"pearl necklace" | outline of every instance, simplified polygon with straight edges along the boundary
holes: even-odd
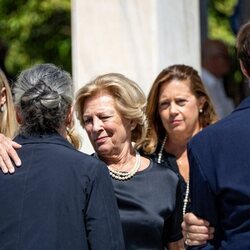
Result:
[[[162,157],[163,153],[163,150],[166,143],[167,137],[167,135],[166,135],[162,143],[159,153],[158,152],[158,157],[157,161],[160,165]]]
[[[133,177],[136,173],[140,167],[141,165],[141,157],[138,151],[136,151],[136,161],[134,167],[128,172],[119,171],[111,168],[112,167],[108,166],[109,172],[111,177],[115,179],[120,181],[124,181],[129,179]]]
[[[185,215],[186,211],[189,198],[189,180],[187,183],[185,194],[183,208],[183,216]],[[161,164],[162,157],[165,144],[166,144],[167,136],[168,135],[166,135],[162,143],[160,150],[158,154],[157,162],[160,164]]]
[[[186,213],[187,206],[189,199],[189,180],[187,183],[185,195],[183,207],[183,218]]]

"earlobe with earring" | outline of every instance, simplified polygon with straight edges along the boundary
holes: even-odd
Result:
[[[135,126],[131,126],[131,130],[132,132],[135,128]]]
[[[1,104],[0,108],[0,112],[4,112],[5,110],[5,104]]]
[[[136,122],[131,122],[131,125],[130,130],[132,131],[136,128],[137,124],[134,123]]]

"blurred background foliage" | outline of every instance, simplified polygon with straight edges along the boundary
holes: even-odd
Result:
[[[235,34],[233,33],[231,19],[234,13],[238,0],[210,0],[208,7],[208,37],[212,39],[217,39],[222,40],[229,45],[234,46],[235,44]]]
[[[72,73],[71,66],[71,12],[71,4],[70,0],[17,0],[13,1],[5,0],[0,0],[0,66],[6,72],[11,80],[23,69],[36,63],[51,62],[61,66],[68,71]],[[229,47],[230,54],[232,59],[232,70],[227,80],[228,84],[225,87],[229,96],[238,102],[244,97],[244,91],[242,88],[243,77],[239,68],[235,53],[235,34],[232,28],[232,19],[238,0],[208,0],[207,19],[207,36],[210,38],[223,40]]]
[[[70,0],[17,0],[13,1],[5,0],[0,0],[0,43],[6,47],[6,56],[4,59],[4,65],[7,72],[11,75],[15,75],[22,69],[35,63],[50,62],[60,65],[67,70],[71,72],[71,14],[70,16],[71,5]],[[209,0],[208,11],[208,37],[222,40],[232,47],[234,47],[235,41],[235,35],[232,30],[230,20],[238,0]]]
[[[2,50],[1,57],[5,57],[3,66],[7,74],[13,77],[23,69],[35,63],[50,62],[60,65],[65,69],[71,72],[71,29],[70,0],[17,0],[13,1],[5,0],[0,0],[0,41]]]
[[[236,42],[236,34],[238,31],[237,23],[238,21],[237,10],[238,4],[240,0],[209,0],[208,5],[207,36],[212,39],[218,39],[223,41],[227,45],[229,49],[229,53],[231,60],[231,70],[229,74],[225,77],[224,81],[224,85],[227,95],[233,99],[236,105],[244,98],[249,95],[249,89],[248,84],[240,69],[239,63],[237,59],[235,44]]]

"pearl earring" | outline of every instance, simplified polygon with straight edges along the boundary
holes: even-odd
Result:
[[[4,112],[5,108],[5,105],[3,104],[1,104],[0,108],[0,112]]]
[[[132,125],[134,126],[131,126],[131,131],[133,131],[135,129],[136,125]]]
[[[201,107],[199,110],[200,113],[203,113],[203,109]]]

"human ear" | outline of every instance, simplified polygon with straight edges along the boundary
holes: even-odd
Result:
[[[23,121],[21,113],[19,108],[17,107],[15,107],[15,112],[16,110],[15,115],[16,113],[16,119],[19,124],[22,124],[22,120]]]
[[[6,89],[7,88],[3,87],[0,92],[0,105],[4,105],[6,102]]]
[[[244,66],[241,60],[240,61],[240,65],[242,73],[248,78],[250,78],[247,72],[247,71]]]
[[[203,108],[206,101],[206,98],[203,96],[202,96],[198,98],[198,104],[199,112],[202,113],[203,112]]]
[[[136,125],[135,121],[131,120],[133,121],[130,121],[130,128],[132,132],[135,128],[137,124]]]

